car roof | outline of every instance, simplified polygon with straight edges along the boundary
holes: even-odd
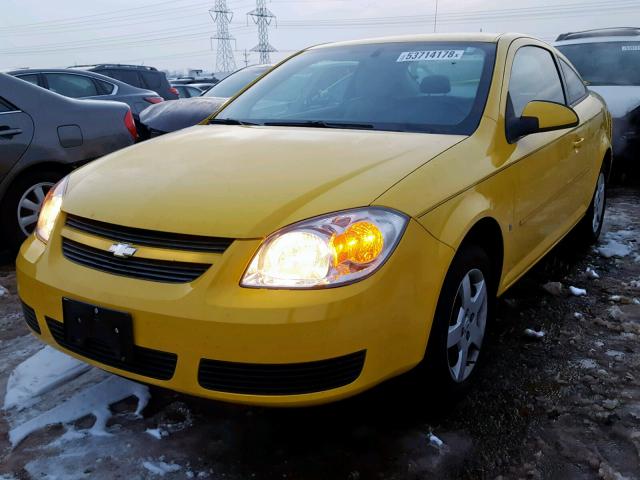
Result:
[[[26,68],[5,72],[11,75],[47,73],[63,73],[80,74],[113,84],[117,85],[120,92],[128,91],[128,93],[136,93],[134,92],[150,94],[155,92],[149,90],[136,87],[116,79],[104,75],[99,73],[82,69],[66,68],[40,68],[38,69]]]
[[[524,36],[517,34],[505,34],[478,32],[472,33],[442,33],[424,34],[378,37],[356,40],[345,41],[322,44],[312,47],[311,49],[341,46],[362,45],[368,44],[385,43],[416,42],[451,42],[455,41],[496,43],[502,36],[509,35]]]
[[[640,40],[640,28],[634,27],[613,27],[609,28],[594,29],[574,32],[570,32],[561,34],[556,38],[556,42],[563,42],[578,41],[574,43],[604,42],[608,41],[633,40]]]

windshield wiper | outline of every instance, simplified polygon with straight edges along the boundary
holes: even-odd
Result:
[[[209,124],[231,125],[254,126],[258,125],[259,124],[248,122],[247,122],[235,119],[220,119],[214,118],[209,121]]]
[[[264,126],[287,126],[300,127],[323,128],[348,129],[373,129],[376,127],[372,124],[340,122],[330,122],[318,120],[308,121],[279,121],[265,122]]]

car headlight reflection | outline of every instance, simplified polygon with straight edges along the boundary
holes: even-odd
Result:
[[[405,215],[385,208],[372,207],[345,211],[318,217],[289,226],[268,237],[262,244],[254,256],[241,281],[242,287],[273,288],[317,288],[343,285],[360,280],[372,274],[382,265],[393,251],[405,229],[408,219]]]

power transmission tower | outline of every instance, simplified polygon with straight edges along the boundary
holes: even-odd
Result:
[[[231,45],[231,40],[236,41],[229,33],[229,24],[233,17],[233,12],[229,10],[226,4],[226,0],[215,0],[214,8],[208,11],[216,24],[216,36],[211,38],[217,40],[216,72],[232,72],[236,70],[236,66],[234,54]]]
[[[244,59],[245,67],[249,65],[249,59],[250,55],[249,51],[245,49],[243,53]]]
[[[266,7],[266,0],[256,0],[256,9],[246,14],[251,17],[258,27],[258,45],[251,49],[251,51],[259,52],[261,64],[267,64],[271,63],[270,58],[270,53],[277,51],[269,42],[269,35],[268,28],[277,17]]]

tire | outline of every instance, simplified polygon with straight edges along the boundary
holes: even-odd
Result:
[[[606,206],[607,193],[606,172],[601,170],[598,177],[591,202],[584,216],[577,225],[575,229],[575,233],[578,241],[585,245],[591,245],[596,243],[599,239],[604,221]]]
[[[33,171],[18,177],[8,189],[0,207],[0,228],[3,233],[4,245],[15,253],[27,237],[34,230],[42,200],[50,188],[58,182],[63,176],[60,172],[52,171]]]
[[[475,378],[482,360],[482,347],[494,308],[496,291],[489,257],[483,249],[474,245],[463,246],[456,255],[446,276],[438,302],[424,360],[421,368],[425,386],[432,394],[436,391],[443,401],[457,400],[468,390]],[[466,355],[462,354],[467,347]]]

